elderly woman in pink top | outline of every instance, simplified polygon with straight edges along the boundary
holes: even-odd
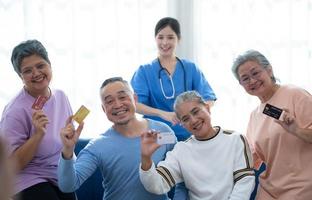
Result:
[[[16,181],[14,187],[14,199],[25,200],[70,200],[75,199],[75,193],[62,193],[57,186],[57,167],[62,147],[62,143],[59,136],[61,128],[65,126],[65,122],[68,117],[72,115],[72,110],[67,97],[61,90],[51,90],[49,86],[52,78],[51,64],[45,47],[38,40],[28,40],[16,46],[13,50],[11,59],[14,69],[23,82],[23,87],[13,99],[8,103],[3,112],[0,124],[1,132],[7,143],[9,156],[15,159],[17,171]],[[33,108],[33,104],[40,95],[42,97],[37,105]]]
[[[266,171],[260,175],[259,186],[256,199],[259,200],[312,200],[312,96],[305,90],[292,85],[281,85],[277,84],[271,65],[264,55],[254,50],[250,50],[238,56],[234,62],[232,68],[233,73],[241,85],[248,94],[258,97],[261,102],[251,114],[247,131],[247,137],[253,152],[255,168],[259,168],[262,163],[266,164]],[[267,103],[283,110],[282,114],[278,120],[263,113]],[[264,111],[277,116],[281,110],[276,109]]]

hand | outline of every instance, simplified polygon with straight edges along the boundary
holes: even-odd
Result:
[[[32,122],[35,128],[35,133],[33,134],[40,134],[38,135],[43,136],[45,134],[46,130],[46,126],[49,122],[48,118],[47,117],[43,112],[42,110],[37,110],[33,112],[32,117]]]
[[[143,132],[141,136],[141,168],[146,171],[146,170],[150,169],[151,165],[152,165],[152,161],[151,157],[152,155],[160,146],[161,145],[157,144],[157,134],[159,134],[159,133],[152,130],[148,130],[150,131]]]
[[[172,123],[172,125],[175,125],[180,123],[180,121],[174,112],[169,112],[163,111],[160,113],[160,117],[163,119]]]
[[[66,126],[65,127],[61,129],[61,134],[60,132],[62,142],[63,144],[63,148],[62,153],[64,158],[66,159],[70,159],[72,156],[74,151],[75,145],[77,142],[82,131],[84,123],[83,125],[83,123],[79,124],[79,125],[75,131],[75,129],[73,124],[72,123],[72,116],[68,118],[66,122]]]
[[[299,128],[297,123],[296,122],[294,117],[290,115],[289,111],[287,110],[289,109],[283,109],[283,115],[281,120],[275,120],[275,122],[282,126],[286,131],[292,133],[292,134],[296,134],[298,129]]]
[[[143,132],[141,136],[141,155],[145,157],[151,157],[152,154],[158,149],[160,145],[158,144],[157,143],[157,134],[159,134],[159,133],[152,130],[148,130],[150,131]]]

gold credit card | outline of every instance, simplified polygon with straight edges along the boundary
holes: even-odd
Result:
[[[83,104],[74,115],[73,117],[73,121],[74,119],[78,124],[79,122],[79,124],[83,122],[83,121],[89,113],[91,111],[84,106]]]

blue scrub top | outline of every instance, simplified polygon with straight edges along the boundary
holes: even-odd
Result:
[[[167,97],[172,95],[173,93],[171,82],[168,75],[161,67],[157,58],[150,63],[140,66],[133,76],[131,80],[131,84],[135,92],[138,96],[138,101],[143,104],[155,108],[170,112],[173,112],[173,105],[176,97],[183,92],[191,90],[195,90],[200,93],[205,100],[216,100],[216,96],[201,70],[193,63],[185,59],[181,59],[181,62],[177,62],[175,70],[172,76],[174,86],[175,90],[175,97],[171,99],[166,99],[161,89],[160,82],[159,78],[161,78],[164,92]],[[151,116],[143,115],[145,117],[164,122],[170,126],[174,131],[179,141],[187,139],[190,135],[188,131],[179,125],[172,126],[171,123],[160,118],[155,116]]]

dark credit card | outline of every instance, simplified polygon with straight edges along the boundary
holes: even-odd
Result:
[[[264,108],[263,113],[278,120],[279,120],[281,115],[282,115],[283,110],[279,108],[269,104],[266,104]]]

